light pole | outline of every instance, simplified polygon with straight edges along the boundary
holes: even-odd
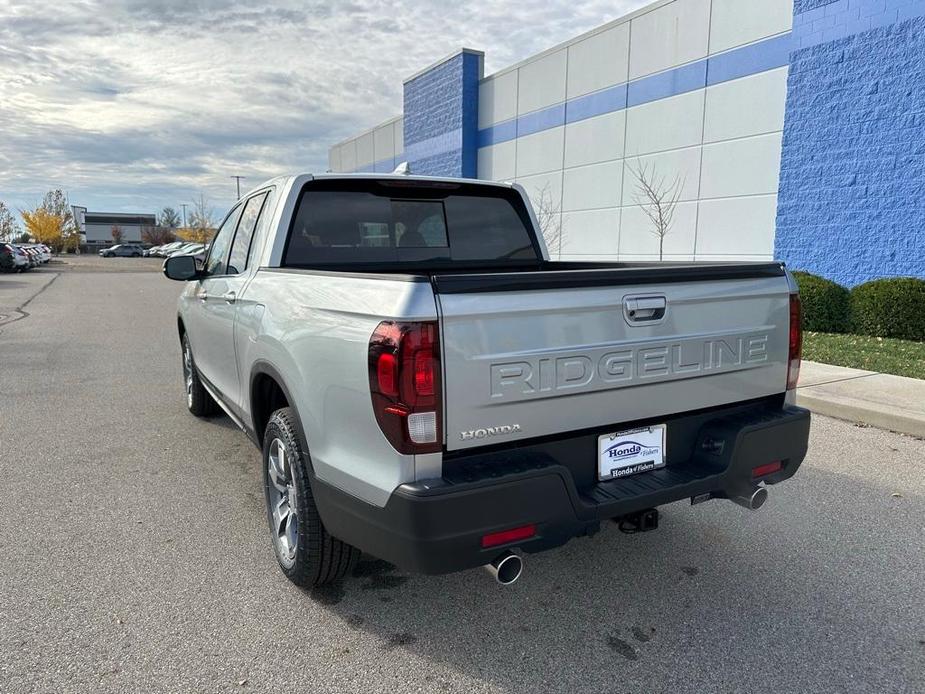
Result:
[[[183,216],[183,228],[186,228],[186,215],[187,203],[181,203],[181,205]]]
[[[244,176],[236,175],[229,176],[236,180],[237,199],[240,199],[241,193],[240,181],[245,178]]]

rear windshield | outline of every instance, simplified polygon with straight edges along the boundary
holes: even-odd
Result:
[[[539,256],[529,229],[529,218],[519,195],[511,189],[464,184],[365,180],[320,180],[309,183],[301,193],[284,256],[284,265],[299,267],[361,266],[365,268],[383,266],[419,267],[505,265],[517,266],[537,263]]]

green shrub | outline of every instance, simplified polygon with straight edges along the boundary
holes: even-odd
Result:
[[[854,287],[850,294],[850,316],[853,330],[860,334],[920,341],[925,340],[925,280],[908,277],[881,279],[868,282]]]
[[[848,332],[850,328],[849,315],[849,293],[847,289],[836,283],[811,273],[796,271],[793,275],[799,286],[802,309],[802,324],[804,330],[817,332],[836,333]]]

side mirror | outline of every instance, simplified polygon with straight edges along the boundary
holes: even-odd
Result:
[[[167,258],[164,262],[162,270],[165,276],[171,280],[184,281],[188,281],[198,279],[200,274],[195,257],[184,255]]]

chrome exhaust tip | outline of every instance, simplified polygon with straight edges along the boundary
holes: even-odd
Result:
[[[768,495],[768,490],[764,487],[757,487],[749,495],[739,495],[730,497],[730,500],[739,505],[750,510],[757,510],[767,501]]]
[[[518,556],[509,551],[507,551],[483,567],[502,585],[509,585],[518,580],[522,573],[523,569],[523,560]]]

